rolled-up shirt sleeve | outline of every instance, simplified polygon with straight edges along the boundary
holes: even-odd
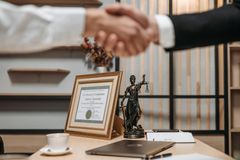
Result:
[[[28,5],[20,7],[10,4],[6,2],[0,1],[0,37],[1,41],[0,46],[0,53],[24,53],[40,51],[46,50],[54,47],[63,46],[73,46],[80,45],[82,39],[81,35],[85,29],[85,9],[81,8],[67,7],[49,7],[51,6],[37,7],[32,5]]]
[[[164,15],[156,15],[155,17],[157,21],[159,31],[159,35],[160,45],[165,48],[169,48],[174,47],[175,43],[175,37],[174,28],[173,24],[171,20],[168,16]]]

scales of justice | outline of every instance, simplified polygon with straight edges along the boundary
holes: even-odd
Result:
[[[123,114],[124,125],[123,125],[125,130],[124,133],[124,138],[143,138],[144,136],[144,130],[141,125],[138,124],[139,119],[141,118],[142,112],[142,111],[139,104],[138,95],[142,86],[142,85],[146,85],[146,91],[144,92],[149,92],[148,86],[148,82],[145,81],[145,73],[142,77],[142,81],[136,84],[135,82],[136,80],[135,74],[130,76],[130,81],[131,85],[126,88],[125,93],[121,102],[121,107]],[[128,95],[128,98],[127,105],[125,106],[123,105],[124,101],[127,97]]]

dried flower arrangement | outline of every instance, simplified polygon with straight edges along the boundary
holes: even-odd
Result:
[[[92,64],[94,64],[94,68],[99,67],[106,67],[108,71],[113,65],[112,61],[113,59],[113,57],[111,53],[107,53],[107,51],[103,48],[98,46],[95,42],[92,42],[88,39],[90,38],[85,37],[83,43],[81,44],[81,48],[86,54],[86,62],[91,68]]]

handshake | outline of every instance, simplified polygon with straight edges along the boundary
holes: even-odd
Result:
[[[94,36],[97,44],[105,48],[105,50],[110,51],[116,56],[131,56],[136,55],[145,51],[148,46],[150,42],[159,43],[159,34],[157,22],[154,17],[148,17],[143,13],[141,11],[134,8],[126,5],[115,4],[110,6],[109,6],[104,9],[87,9],[86,12],[85,29],[84,36]]]

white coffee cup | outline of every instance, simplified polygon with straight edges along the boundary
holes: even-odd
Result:
[[[67,133],[54,133],[52,134],[48,134],[46,135],[47,137],[48,146],[51,151],[55,152],[59,152],[64,151],[66,150],[68,146],[69,134]]]

